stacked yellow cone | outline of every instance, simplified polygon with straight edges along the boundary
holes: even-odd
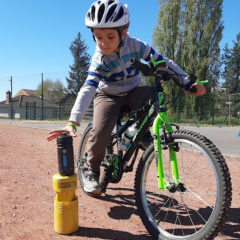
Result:
[[[54,201],[54,229],[57,233],[62,234],[70,234],[77,231],[78,229],[78,198],[75,194],[75,190],[77,189],[77,175],[75,174],[71,176],[62,176],[62,175],[58,173],[53,176],[53,188],[56,193],[56,195]]]

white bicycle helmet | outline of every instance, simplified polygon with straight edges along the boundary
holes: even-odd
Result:
[[[85,19],[85,23],[87,27],[92,28],[123,28],[128,27],[129,23],[129,15],[128,8],[126,4],[121,4],[119,1],[115,0],[99,0],[92,4],[86,15]]]

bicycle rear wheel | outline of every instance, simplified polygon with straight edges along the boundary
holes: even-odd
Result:
[[[109,143],[111,147],[106,149],[106,153],[104,161],[101,165],[100,168],[100,183],[102,188],[102,192],[106,191],[107,184],[110,182],[115,183],[119,182],[122,176],[122,163],[123,162],[119,161],[118,157],[115,153],[117,152],[117,148],[113,146],[112,142]],[[89,139],[92,126],[93,125],[89,125],[85,130],[82,135],[80,142],[78,153],[77,162],[76,166],[77,168],[79,182],[82,189],[84,190],[84,184],[86,181],[86,177],[88,170],[87,157],[87,153],[88,149],[87,146]],[[106,167],[107,165],[110,169],[112,165],[113,166],[114,164],[114,172],[109,174],[109,175],[110,176],[106,176]],[[84,191],[87,195],[94,196],[96,196],[88,193]]]
[[[87,146],[88,140],[90,136],[90,132],[92,128],[92,125],[89,125],[84,131],[81,137],[80,143],[78,151],[77,164],[78,177],[81,188],[84,189],[84,183],[86,175],[88,170],[87,159]]]
[[[178,145],[179,149],[176,153],[178,162],[179,177],[185,188],[181,190],[172,191],[164,190],[158,188],[157,172],[153,145],[145,152],[137,168],[135,180],[135,188],[136,202],[139,213],[143,223],[154,239],[189,239],[193,240],[212,239],[216,236],[226,219],[231,203],[231,180],[228,168],[222,155],[213,143],[206,138],[196,133],[184,130],[180,130],[172,133],[173,141],[168,145]],[[168,150],[162,152],[165,178],[170,183],[174,183],[171,173],[171,167]]]

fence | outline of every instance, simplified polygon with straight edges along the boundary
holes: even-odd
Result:
[[[206,124],[217,125],[215,124],[234,125],[240,125],[240,94],[234,94],[228,95],[220,92],[209,95],[211,96],[203,96],[194,98],[187,96],[179,96],[175,101],[175,103],[172,103],[167,112],[169,117],[171,121],[178,122],[189,123]]]
[[[69,118],[72,107],[74,103],[75,102],[68,103],[67,106],[53,104],[53,106],[41,106],[41,104],[37,104],[36,102],[26,102],[24,107],[20,110],[21,114],[16,115],[16,110],[13,110],[12,116],[16,116],[12,118],[18,118],[26,120],[66,120]],[[93,105],[91,104],[85,115],[84,119],[91,119],[93,116]]]
[[[166,102],[170,102],[167,106],[167,114],[171,122],[185,123],[200,124],[208,124],[215,125],[219,124],[228,125],[240,125],[240,94],[235,94],[227,95],[223,93],[216,93],[209,96],[192,97],[186,95],[182,96],[179,96],[173,100],[168,96]],[[38,103],[27,103],[19,110],[13,108],[13,118],[27,119],[36,120],[48,120],[53,119],[66,120],[69,118],[72,107],[74,103],[74,99],[66,105],[60,105],[55,104],[52,106],[42,106]],[[91,104],[88,110],[85,115],[85,119],[91,119],[93,115],[93,104]]]

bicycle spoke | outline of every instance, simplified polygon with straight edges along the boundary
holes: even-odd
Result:
[[[188,209],[186,206],[186,203],[185,205],[183,197],[184,196],[180,195],[183,203],[183,205],[188,215],[193,227],[194,227],[196,233],[197,231],[197,230],[194,224],[193,219],[192,219]]]
[[[194,170],[195,171],[191,171],[191,173],[189,170],[189,173],[185,175],[187,177],[193,175],[194,175],[199,172],[202,172],[202,170],[206,169],[210,166],[207,164],[206,165]]]
[[[166,221],[169,211],[170,206],[173,206],[171,205],[172,199],[173,198],[169,197],[170,202],[168,207],[167,210],[168,208],[166,215],[165,216],[164,223]]]
[[[209,207],[213,209],[213,207],[211,207],[209,203],[208,203],[202,198],[197,194],[191,190],[188,186],[185,186],[190,193],[191,193],[197,198],[204,203]]]

